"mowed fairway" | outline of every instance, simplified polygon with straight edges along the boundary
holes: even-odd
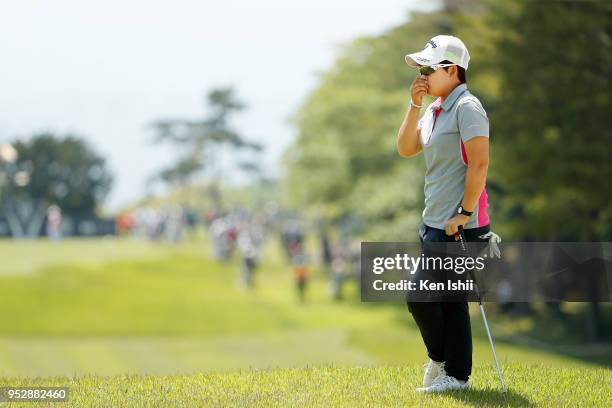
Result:
[[[21,385],[31,382],[43,385],[59,384],[71,386],[72,405],[123,406],[131,401],[137,406],[187,406],[215,404],[310,405],[412,405],[433,406],[490,405],[499,400],[498,383],[479,315],[474,314],[475,352],[474,391],[443,397],[425,397],[414,394],[426,356],[420,337],[405,306],[359,304],[354,284],[347,288],[347,301],[340,303],[330,300],[327,281],[316,270],[307,305],[298,304],[290,271],[280,255],[276,241],[270,242],[257,276],[257,288],[249,293],[238,285],[238,262],[223,264],[210,259],[208,245],[202,240],[177,246],[124,239],[65,241],[56,245],[44,241],[22,242],[0,241],[0,295],[0,384]],[[612,370],[576,359],[510,344],[499,337],[497,347],[511,392],[510,405],[575,406],[603,406],[611,399]]]

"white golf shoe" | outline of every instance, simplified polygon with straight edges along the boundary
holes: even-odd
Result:
[[[423,387],[427,387],[431,386],[433,382],[438,376],[446,374],[444,367],[445,362],[437,362],[430,359],[430,361],[424,365],[425,370],[423,380]]]
[[[436,393],[455,390],[469,389],[470,385],[469,381],[460,381],[454,377],[444,374],[439,376],[433,381],[431,385],[427,387],[417,388],[417,392],[428,393]]]

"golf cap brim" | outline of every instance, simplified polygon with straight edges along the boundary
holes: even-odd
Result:
[[[416,53],[408,54],[404,57],[406,62],[409,66],[417,68],[421,66],[428,66],[442,62],[435,59],[433,55],[427,50],[423,50]]]

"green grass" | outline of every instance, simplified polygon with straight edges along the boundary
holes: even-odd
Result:
[[[84,266],[101,266],[110,261],[124,259],[163,259],[173,249],[162,245],[157,245],[142,241],[133,240],[129,242],[112,238],[104,239],[69,239],[56,243],[44,240],[28,240],[14,241],[0,238],[0,253],[2,257],[0,264],[0,276],[26,275],[36,273],[50,265],[65,264]]]
[[[252,334],[194,337],[184,337],[80,338],[36,338],[0,339],[0,360],[2,364],[0,371],[14,376],[33,377],[41,375],[50,376],[66,376],[91,374],[106,375],[116,375],[124,373],[154,374],[195,373],[206,371],[224,371],[248,368],[298,367],[302,366],[334,363],[346,365],[377,364],[378,360],[372,357],[359,347],[348,344],[349,333],[341,328],[320,330],[290,330]]]
[[[26,385],[66,386],[70,388],[69,402],[62,404],[55,403],[48,406],[91,406],[186,407],[209,406],[334,406],[354,407],[413,406],[442,408],[447,407],[493,407],[498,406],[521,407],[539,406],[544,407],[606,407],[612,398],[612,381],[608,369],[567,368],[553,369],[541,364],[513,364],[505,367],[506,380],[511,385],[505,401],[502,397],[494,370],[488,366],[476,367],[479,375],[473,378],[473,390],[447,393],[442,395],[420,395],[415,392],[421,373],[418,367],[346,367],[326,366],[292,369],[258,370],[246,370],[228,373],[212,373],[187,376],[140,376],[128,375],[109,377],[56,378],[43,380],[2,379],[0,385],[12,384]]]
[[[338,303],[329,298],[327,280],[317,274],[309,289],[307,305],[298,304],[291,275],[274,242],[269,245],[257,277],[257,289],[247,292],[237,284],[238,263],[221,264],[210,258],[206,241],[194,241],[178,246],[121,239],[66,241],[56,245],[44,241],[0,242],[0,383],[13,385],[36,384],[71,386],[71,406],[177,406],[242,404],[246,405],[487,406],[498,404],[498,380],[492,368],[490,350],[477,309],[473,308],[474,354],[474,391],[443,397],[418,396],[414,393],[426,358],[420,335],[404,305],[360,304],[354,285],[347,288],[346,301]],[[513,337],[492,313],[490,317],[496,339],[497,350],[509,382],[511,406],[604,406],[609,397],[611,377],[609,348],[604,347],[588,360],[572,354],[513,341]]]

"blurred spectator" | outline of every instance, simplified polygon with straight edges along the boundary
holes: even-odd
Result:
[[[343,283],[346,278],[346,263],[342,257],[336,257],[333,261],[331,265],[331,280],[330,282],[332,299],[336,300],[342,300],[342,289]]]
[[[300,303],[305,303],[306,299],[306,291],[309,278],[309,272],[308,268],[307,255],[302,252],[294,256],[293,261],[293,269],[297,292]]]
[[[163,227],[165,235],[166,240],[173,243],[178,243],[183,240],[184,232],[185,227],[187,222],[184,210],[181,206],[175,205],[166,210],[166,213],[164,219],[164,225]]]
[[[245,287],[250,288],[254,288],[254,276],[260,255],[261,247],[263,240],[262,232],[260,228],[258,228],[257,223],[247,223],[249,222],[243,224],[238,233],[237,246],[242,256],[242,280]]]
[[[302,246],[304,239],[304,234],[301,228],[297,222],[290,222],[284,231],[281,237],[282,243],[287,257],[290,262],[294,257],[302,252]]]
[[[56,205],[51,205],[47,210],[47,235],[50,240],[56,242],[60,240],[62,235],[62,222],[63,222],[61,209]]]

